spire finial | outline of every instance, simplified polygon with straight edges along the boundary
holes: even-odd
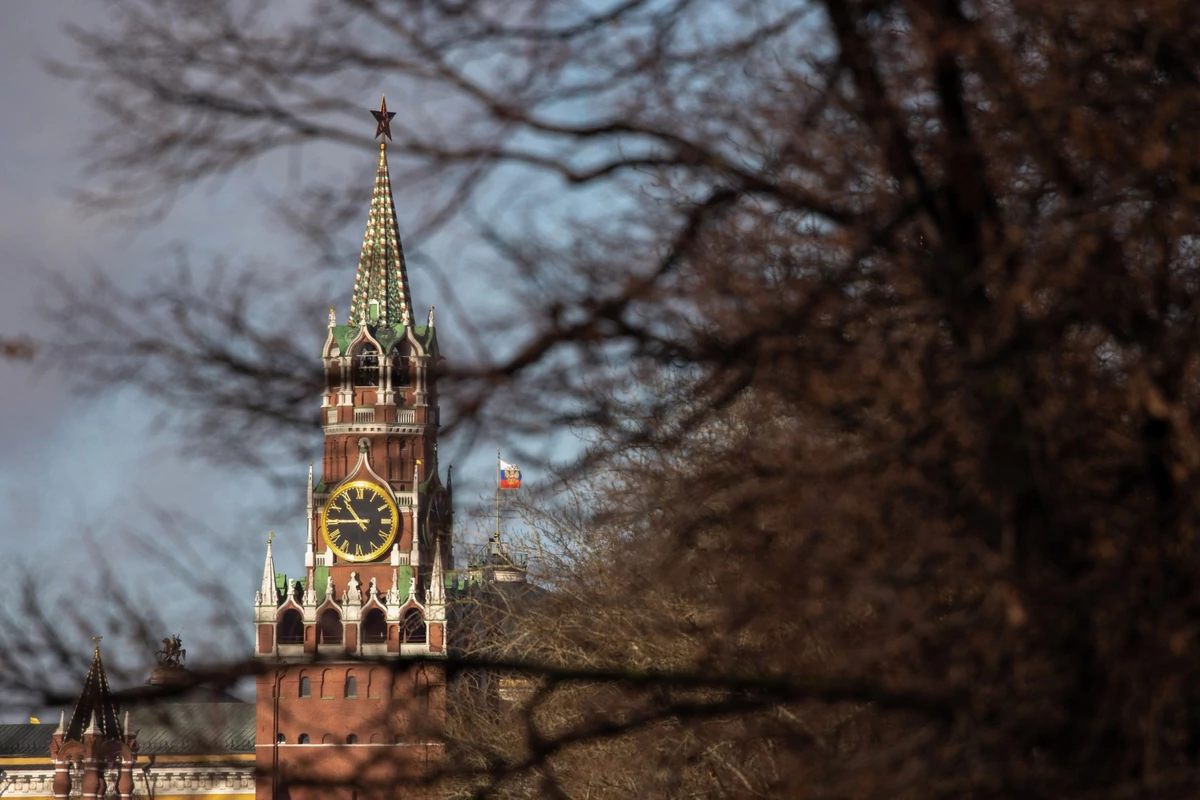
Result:
[[[279,604],[272,548],[273,530],[268,535],[267,548],[262,580],[259,591],[256,593],[255,600],[256,605],[275,607]]]
[[[311,461],[308,468],[307,491],[307,518],[308,522],[306,536],[306,547],[308,552],[312,551],[314,540],[312,519],[314,482],[313,484],[314,467]]]
[[[444,619],[444,610],[438,613],[433,610],[433,606],[445,606],[445,578],[441,552],[441,536],[439,535],[434,538],[433,550],[434,549],[433,561],[429,586],[426,590],[426,606],[430,611],[429,618]]]
[[[377,121],[376,135],[385,137],[380,144],[378,165],[348,317],[349,325],[376,325],[390,327],[398,324],[411,325],[412,314],[407,272],[397,223],[387,162],[386,139],[391,137],[389,123],[395,113],[387,111],[385,97],[378,112],[372,111]]]
[[[395,112],[388,112],[386,104],[386,96],[381,94],[381,105],[379,110],[372,110],[371,112],[377,122],[377,128],[373,138],[379,138],[381,135],[390,140],[392,137],[390,130],[390,120],[396,116]],[[383,146],[382,140],[380,145]]]

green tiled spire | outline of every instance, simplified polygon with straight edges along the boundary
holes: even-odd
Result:
[[[412,312],[407,273],[394,208],[386,154],[386,144],[381,140],[377,173],[351,302],[349,323],[354,326],[365,322],[369,324],[411,324]]]

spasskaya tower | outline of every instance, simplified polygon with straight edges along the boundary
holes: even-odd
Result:
[[[258,799],[423,797],[420,778],[442,760],[438,729],[444,717],[444,672],[437,660],[446,654],[446,573],[453,567],[450,541],[452,494],[439,475],[437,366],[440,359],[432,306],[417,325],[393,203],[386,146],[392,116],[384,101],[375,115],[380,142],[378,166],[348,315],[342,325],[331,308],[321,356],[325,381],[320,403],[325,448],[316,482],[310,467],[304,579],[290,580],[275,572],[271,541],[255,606],[256,656],[275,664],[257,680]]]

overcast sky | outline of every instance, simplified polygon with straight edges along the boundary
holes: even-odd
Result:
[[[164,616],[164,635],[181,630],[191,655],[216,654],[249,643],[252,598],[259,581],[267,529],[278,531],[280,569],[299,572],[304,532],[303,475],[307,464],[297,464],[295,490],[282,493],[246,472],[222,472],[186,456],[186,444],[168,431],[150,430],[153,405],[132,391],[85,396],[71,389],[51,363],[36,360],[31,364],[0,361],[0,537],[7,557],[0,560],[0,600],[12,609],[21,571],[32,570],[44,578],[46,597],[68,595],[83,609],[96,602],[96,551],[112,563],[118,580],[137,589]],[[39,63],[52,55],[69,60],[72,45],[61,29],[66,20],[87,26],[103,11],[103,4],[41,0],[5,3],[0,38],[0,336],[46,336],[69,321],[48,316],[49,274],[76,282],[97,268],[130,287],[162,267],[176,245],[198,254],[226,252],[245,258],[276,256],[287,244],[260,212],[263,183],[272,181],[270,169],[261,165],[251,175],[226,181],[218,190],[190,193],[150,229],[129,230],[109,219],[82,214],[71,193],[86,181],[81,153],[89,133],[88,108],[79,86],[48,75]],[[164,508],[197,554],[188,563],[197,573],[214,575],[243,599],[245,626],[234,635],[211,625],[211,601],[178,581],[137,546],[137,537],[166,535],[153,511]],[[491,449],[455,475],[482,491],[487,480],[469,481],[495,458]],[[438,302],[435,288],[414,273],[413,287],[418,309]],[[344,316],[356,263],[347,259],[344,296],[329,298]],[[373,159],[366,150],[323,153],[328,160]],[[117,642],[105,643],[116,659],[137,660]],[[364,136],[373,130],[364,105]],[[105,634],[103,622],[96,620],[94,634]],[[78,640],[86,656],[88,647],[82,631]],[[439,313],[441,327],[453,323]]]
[[[0,504],[5,558],[0,565],[0,591],[13,593],[21,586],[18,573],[31,569],[42,578],[46,595],[73,595],[82,610],[99,604],[95,552],[103,554],[124,586],[142,586],[141,595],[160,610],[171,632],[182,629],[196,652],[241,644],[225,630],[214,643],[205,599],[183,585],[137,547],[136,535],[165,535],[152,510],[165,507],[205,561],[192,567],[221,574],[229,587],[246,596],[247,627],[267,529],[303,530],[302,486],[297,485],[295,511],[284,516],[282,499],[251,476],[223,474],[182,454],[184,444],[167,433],[149,430],[147,402],[132,392],[83,396],[71,390],[52,364],[36,361],[31,365],[0,361]],[[43,59],[71,51],[61,27],[67,16],[84,25],[104,4],[38,1],[5,3],[0,44],[0,335],[48,336],[51,329],[71,322],[47,316],[49,274],[80,281],[92,269],[102,269],[129,285],[156,269],[173,243],[220,241],[248,250],[257,226],[246,211],[212,196],[189,199],[152,230],[134,232],[81,213],[70,194],[85,178],[79,153],[89,131],[87,108],[76,86],[50,76],[39,65]],[[109,640],[107,649],[120,661],[122,643]],[[105,634],[103,620],[96,620],[94,634]],[[3,596],[3,602],[11,609],[19,598]]]

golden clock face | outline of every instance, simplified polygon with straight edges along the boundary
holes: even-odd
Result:
[[[351,562],[368,561],[379,557],[392,545],[400,526],[398,509],[386,491],[378,485],[368,481],[354,481],[339,488],[329,499],[322,512],[321,527],[326,542],[330,549],[341,558]]]

